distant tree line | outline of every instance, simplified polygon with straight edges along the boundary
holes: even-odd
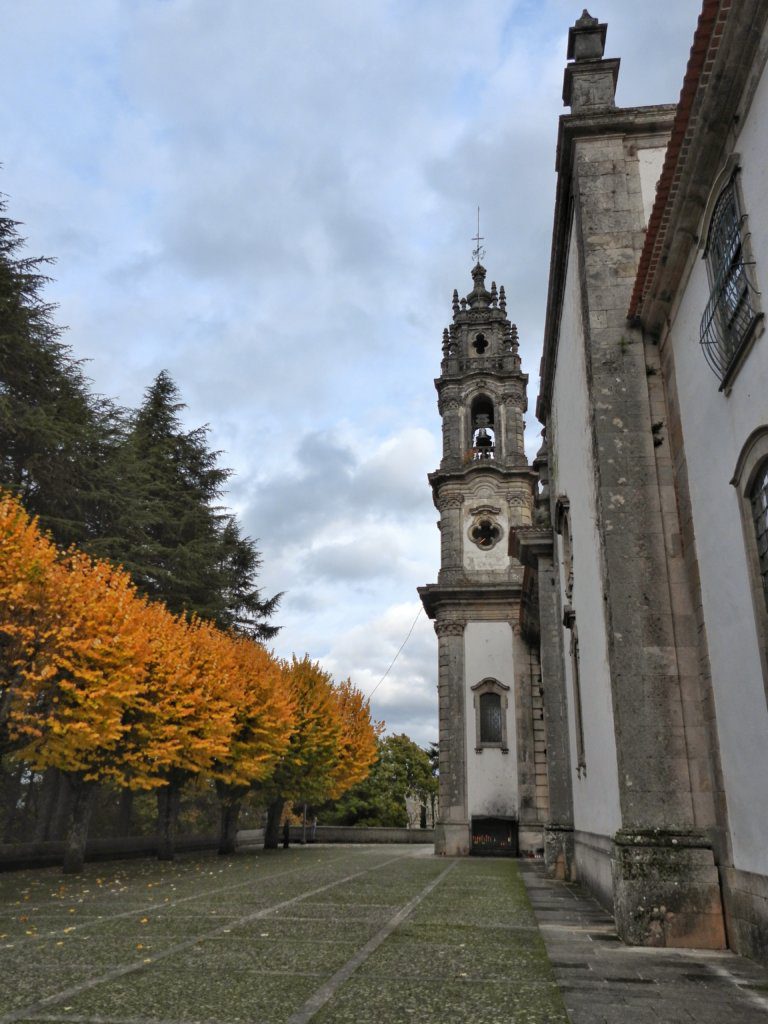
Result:
[[[338,800],[331,800],[321,807],[319,813],[324,824],[394,827],[404,827],[416,824],[409,816],[407,808],[409,798],[419,809],[419,827],[426,827],[428,821],[435,821],[438,789],[438,757],[437,744],[432,743],[427,750],[419,746],[404,733],[378,738],[376,758],[367,776],[350,789]]]
[[[208,446],[207,428],[183,429],[179,391],[167,372],[158,374],[137,410],[127,410],[92,392],[81,363],[73,357],[42,294],[47,260],[25,258],[17,226],[0,202],[0,692],[0,838],[8,842],[30,827],[35,840],[67,837],[67,866],[78,868],[93,806],[109,804],[123,829],[130,828],[134,794],[156,792],[162,856],[171,856],[182,787],[191,783],[217,793],[221,811],[221,849],[231,849],[242,800],[257,791],[259,801],[270,809],[267,842],[273,845],[285,801],[319,802],[337,796],[364,777],[375,757],[376,730],[363,697],[349,682],[339,684],[308,658],[280,663],[263,646],[279,629],[270,622],[282,595],[264,599],[257,584],[260,552],[220,502],[228,474]]]

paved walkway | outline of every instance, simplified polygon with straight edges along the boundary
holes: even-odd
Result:
[[[520,867],[572,1024],[722,1024],[768,1024],[768,970],[733,953],[628,947],[619,941],[611,917],[577,886],[549,881],[538,864],[520,862]]]
[[[548,884],[530,865],[501,860],[433,858],[430,848],[370,847],[309,847],[271,853],[247,852],[234,858],[184,857],[172,865],[141,861],[89,865],[76,881],[51,870],[0,875],[0,1024],[345,1024],[464,1024],[568,1024],[563,994],[574,1024],[595,1024],[599,1021],[643,1022],[720,1021],[768,1024],[759,987],[768,973],[731,957],[684,958],[664,953],[636,954],[609,940],[610,922],[570,887]],[[523,876],[543,926],[539,930]],[[741,988],[729,978],[747,979],[753,988]]]

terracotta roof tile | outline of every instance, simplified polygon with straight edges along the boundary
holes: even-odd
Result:
[[[684,159],[688,152],[691,132],[697,122],[691,113],[699,89],[708,80],[723,31],[726,15],[731,6],[731,0],[704,0],[693,41],[670,139],[640,259],[628,315],[630,319],[636,315],[648,289],[664,242],[663,229],[668,223],[669,213],[681,176]]]

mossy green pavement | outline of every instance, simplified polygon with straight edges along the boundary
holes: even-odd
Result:
[[[171,864],[142,861],[90,864],[77,880],[50,870],[0,875],[0,1024],[40,1021],[75,1024],[274,1024],[304,1021],[391,1024],[414,1021],[424,1024],[504,1022],[508,1024],[564,1024],[568,1020],[518,869],[512,860],[444,860],[428,855],[424,847],[310,847],[270,853],[246,852],[231,858],[185,857]]]

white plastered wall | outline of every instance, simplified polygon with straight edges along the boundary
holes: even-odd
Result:
[[[645,223],[648,223],[655,199],[657,185],[663,166],[666,150],[666,144],[659,144],[658,138],[649,139],[647,145],[638,145],[637,152],[638,166]]]
[[[464,634],[465,652],[465,696],[466,706],[467,791],[469,815],[516,816],[518,812],[517,779],[517,757],[515,711],[515,697],[512,629],[508,622],[479,621],[467,623]],[[472,686],[488,676],[511,688],[505,694],[507,706],[504,710],[506,717],[507,754],[498,748],[484,748],[480,754],[476,752],[476,721]]]
[[[494,572],[506,575],[509,568],[508,545],[509,519],[508,509],[503,491],[499,486],[496,478],[485,480],[481,478],[474,481],[470,487],[466,489],[462,515],[462,547],[464,568],[469,571]],[[498,511],[480,514],[479,519],[488,518],[500,527],[501,535],[493,547],[486,549],[478,546],[470,537],[470,531],[476,519],[472,509],[493,509]]]
[[[470,509],[478,507],[483,503],[469,500],[465,503],[462,521],[464,567],[471,571],[507,572],[509,564],[507,549],[509,524],[507,515],[502,503],[502,499],[492,499],[489,504],[502,511],[486,516],[497,524],[502,532],[501,536],[492,548],[484,549],[473,542],[469,535],[476,517],[470,514]]]
[[[566,495],[569,501],[573,549],[574,589],[569,603],[562,592],[562,605],[571,604],[575,611],[580,650],[580,680],[586,773],[579,777],[576,768],[576,729],[574,707],[574,683],[569,652],[570,632],[563,627],[563,638],[574,799],[574,825],[577,830],[611,836],[621,825],[616,751],[607,646],[595,488],[595,469],[593,463],[577,247],[572,233],[570,244],[551,411],[550,461],[556,495]],[[561,585],[565,584],[562,537],[558,537]]]
[[[698,341],[700,321],[710,294],[705,263],[699,250],[678,300],[666,343],[673,346],[677,390],[688,472],[694,530],[702,588],[702,600],[713,683],[719,743],[735,867],[758,873],[768,873],[768,846],[764,837],[768,813],[768,711],[759,654],[758,639],[741,516],[736,491],[730,484],[741,448],[755,428],[768,423],[768,332],[756,340],[727,395],[718,392],[718,380],[708,366]],[[763,313],[768,313],[768,131],[768,76],[764,73],[734,150],[742,156],[740,181]]]

